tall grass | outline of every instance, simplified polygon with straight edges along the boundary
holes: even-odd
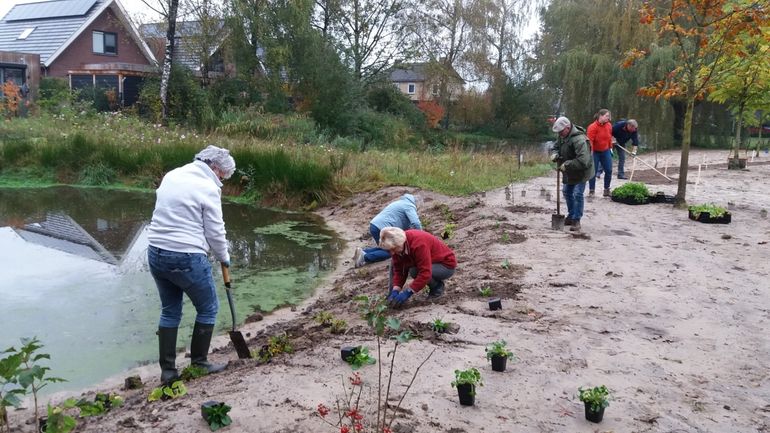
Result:
[[[102,185],[115,182],[146,187],[155,186],[166,172],[191,161],[197,152],[208,144],[216,144],[231,149],[239,171],[228,183],[226,191],[232,193],[247,192],[253,198],[269,197],[274,204],[297,204],[322,203],[337,195],[376,189],[388,185],[410,185],[452,195],[462,195],[489,189],[542,174],[548,170],[545,158],[534,151],[520,170],[516,156],[512,151],[484,152],[469,152],[459,145],[441,151],[425,146],[429,150],[402,150],[377,148],[361,152],[362,138],[333,137],[312,129],[313,122],[301,116],[263,116],[244,123],[250,127],[205,135],[179,128],[167,128],[143,122],[134,117],[117,114],[94,114],[89,116],[42,116],[6,122],[0,129],[0,182],[18,184],[21,172],[50,178],[51,174],[60,182]]]

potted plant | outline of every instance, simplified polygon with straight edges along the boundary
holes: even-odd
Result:
[[[592,388],[585,388],[581,387],[578,389],[580,401],[584,402],[585,410],[585,417],[589,422],[599,423],[602,421],[605,408],[609,406],[609,401],[610,397],[608,389],[603,385]]]
[[[488,300],[488,305],[490,310],[494,311],[497,310],[501,310],[502,308],[501,298],[493,298]]]
[[[361,346],[344,346],[342,347],[341,348],[341,356],[342,360],[348,362],[348,359],[351,358],[360,350]]]
[[[486,354],[486,358],[491,361],[493,371],[502,372],[506,370],[507,359],[514,358],[513,352],[509,351],[504,340],[500,340],[491,343],[485,348]]]
[[[731,222],[731,213],[724,208],[710,203],[704,203],[706,204],[692,205],[688,207],[688,217],[693,220],[703,223],[716,224],[727,224]]]
[[[360,346],[356,349],[352,355],[344,359],[350,365],[353,370],[357,370],[366,365],[371,365],[376,363],[376,359],[371,356],[367,347]]]
[[[650,193],[645,184],[636,182],[628,182],[612,190],[611,196],[611,200],[617,202],[632,205],[648,204]]]
[[[201,414],[203,418],[208,424],[212,431],[215,431],[222,427],[230,425],[232,421],[228,414],[231,409],[231,407],[223,402],[213,401],[206,401],[201,406]]]
[[[460,404],[466,406],[471,406],[475,404],[476,386],[483,386],[480,372],[475,368],[472,368],[464,370],[454,370],[455,379],[451,384],[452,386],[457,388]]]

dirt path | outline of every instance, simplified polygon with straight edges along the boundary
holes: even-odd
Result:
[[[77,432],[208,432],[198,413],[200,403],[214,398],[231,404],[233,423],[225,432],[334,432],[314,415],[318,403],[332,404],[351,369],[339,359],[339,346],[364,344],[375,352],[376,343],[352,299],[355,295],[383,293],[386,282],[384,263],[353,270],[348,259],[356,246],[363,246],[368,220],[386,203],[407,191],[424,196],[421,215],[429,230],[439,234],[450,219],[457,225],[448,243],[455,249],[460,263],[456,275],[448,281],[446,295],[431,303],[420,293],[395,314],[422,338],[398,349],[393,389],[400,396],[420,362],[435,349],[406,396],[393,430],[400,432],[763,432],[770,431],[770,296],[768,292],[770,220],[760,217],[760,209],[770,210],[770,165],[755,164],[746,171],[730,171],[712,166],[702,170],[698,185],[688,185],[688,201],[733,205],[733,219],[730,225],[706,225],[687,220],[687,212],[665,205],[625,206],[600,197],[587,203],[582,235],[550,230],[550,218],[556,204],[539,196],[540,188],[554,189],[554,178],[540,178],[510,187],[466,198],[453,198],[397,186],[354,198],[320,212],[349,244],[333,275],[314,297],[292,311],[288,309],[246,326],[250,347],[258,348],[272,335],[287,331],[296,352],[279,356],[266,365],[254,360],[238,361],[231,346],[222,347],[212,358],[231,361],[227,372],[188,383],[189,395],[177,401],[145,403],[148,390],[119,392],[127,397],[126,407],[82,423]],[[576,396],[578,386],[608,385],[614,396],[600,426],[586,422]],[[460,407],[452,382],[454,369],[480,368],[484,383],[473,407]],[[499,339],[506,340],[518,359],[503,373],[494,373],[485,358],[484,345]],[[311,319],[320,310],[345,319],[350,327],[344,335],[334,335]],[[456,332],[437,336],[424,325],[439,317],[456,325]],[[503,310],[491,312],[478,290],[489,286],[503,301]],[[157,385],[155,365],[139,370],[148,388]],[[359,370],[366,384],[376,386],[377,365]],[[722,161],[725,152],[702,152],[691,157]],[[13,412],[10,419],[17,425],[29,418],[28,412]],[[654,188],[674,195],[677,185],[660,184]],[[377,399],[364,395],[368,410]]]

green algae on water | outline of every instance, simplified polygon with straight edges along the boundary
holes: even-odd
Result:
[[[297,221],[284,221],[270,225],[254,229],[254,233],[266,235],[281,235],[303,247],[317,249],[321,249],[326,241],[330,240],[331,236],[317,233],[313,233],[299,229],[301,226],[312,227],[310,224]]]

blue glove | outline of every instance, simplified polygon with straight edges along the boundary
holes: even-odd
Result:
[[[389,303],[393,301],[399,294],[399,291],[395,289],[391,289],[386,299],[387,302]]]
[[[407,289],[402,290],[393,300],[391,304],[396,307],[402,306],[412,295],[413,294],[412,290],[407,288]]]

